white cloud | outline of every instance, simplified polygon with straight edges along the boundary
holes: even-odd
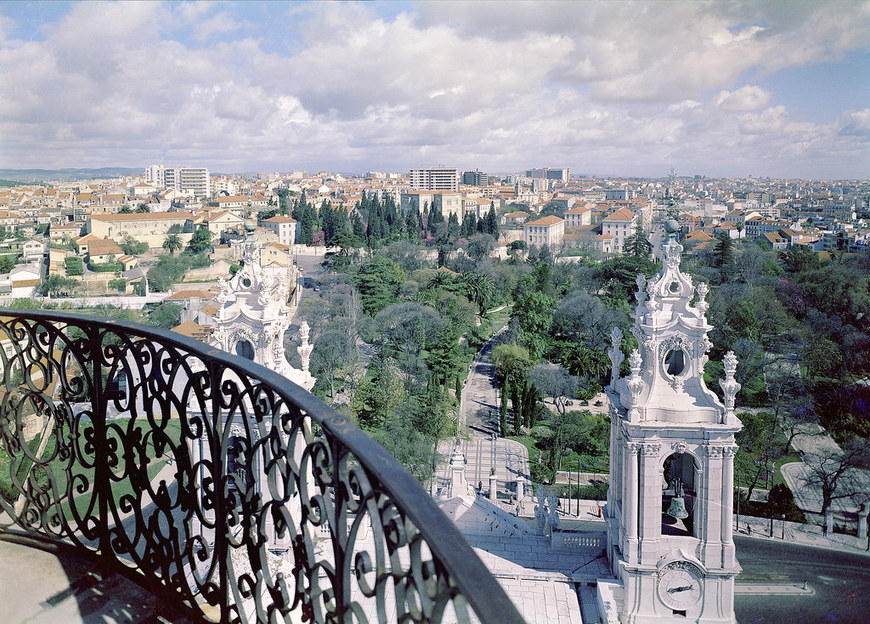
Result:
[[[760,87],[751,85],[747,85],[733,92],[725,91],[721,91],[716,101],[717,106],[723,110],[735,112],[744,112],[758,109],[768,105],[772,94],[768,91]]]
[[[257,6],[271,18],[268,24],[253,21],[247,4],[209,3],[88,3],[76,4],[62,19],[44,29],[43,40],[14,41],[11,18],[0,16],[0,133],[5,137],[0,166],[144,165],[153,160],[221,165],[223,169],[326,167],[355,170],[374,168],[398,170],[438,161],[493,170],[519,170],[533,163],[562,163],[591,172],[653,170],[682,162],[710,173],[754,160],[769,166],[772,158],[800,158],[803,167],[818,153],[829,163],[844,152],[854,168],[856,143],[868,135],[868,110],[832,111],[829,123],[803,123],[760,77],[782,68],[834,59],[866,43],[869,3],[850,3],[850,20],[843,19],[844,4],[829,3],[756,3],[736,6],[730,3],[427,3],[394,15],[379,14],[395,5],[328,3]]]
[[[839,121],[840,128],[839,134],[847,136],[870,137],[870,108],[860,110],[848,111],[844,113]]]

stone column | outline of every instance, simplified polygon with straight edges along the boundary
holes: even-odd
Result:
[[[489,478],[489,498],[492,503],[497,504],[497,479],[496,474],[492,473]]]
[[[724,446],[707,446],[707,455],[706,480],[708,484],[708,489],[706,501],[709,511],[705,520],[706,533],[704,535],[704,539],[718,542],[722,540],[725,523],[730,527],[730,522],[725,522],[726,503],[731,500],[725,491],[729,484],[727,477],[731,463],[723,460]],[[727,505],[728,510],[730,514],[730,505]],[[731,469],[732,476],[733,478],[733,469]]]
[[[625,550],[628,561],[633,563],[637,561],[637,551],[636,547],[638,536],[638,457],[640,445],[633,443],[627,443],[624,447],[623,457],[624,461],[623,477],[622,481],[623,487],[622,509],[623,513],[622,523],[625,528],[625,532],[627,544]]]
[[[735,560],[735,548],[733,542],[733,510],[734,476],[733,460],[736,450],[735,446],[726,446],[723,450],[723,457],[722,468],[723,474],[722,511],[721,530],[720,534],[723,547],[723,567],[733,567]]]
[[[517,503],[520,504],[524,497],[524,480],[525,482],[524,476],[521,474],[517,476],[516,486],[517,490]]]
[[[640,535],[638,559],[644,558],[644,542],[656,542],[660,536],[661,528],[661,516],[662,486],[657,465],[661,449],[661,443],[646,443],[641,446],[640,494],[638,504],[640,514],[638,530]]]

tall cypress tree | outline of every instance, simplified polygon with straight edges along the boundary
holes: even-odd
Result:
[[[497,240],[499,235],[499,226],[494,206],[494,202],[491,202],[490,208],[486,216],[486,222],[485,231]]]

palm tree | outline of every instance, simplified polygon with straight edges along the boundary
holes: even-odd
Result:
[[[183,248],[183,244],[180,238],[177,234],[169,234],[165,239],[162,245],[163,248],[169,251],[172,255]]]
[[[494,299],[496,292],[494,283],[491,277],[482,274],[474,273],[464,273],[460,277],[466,290],[466,296],[478,306],[479,315],[483,315],[486,311],[488,304]]]

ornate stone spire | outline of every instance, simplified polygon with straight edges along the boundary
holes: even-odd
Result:
[[[703,369],[711,344],[706,336],[712,328],[706,320],[708,286],[703,282],[694,287],[691,277],[681,272],[680,264],[683,248],[676,239],[680,224],[669,218],[664,224],[666,238],[662,245],[663,266],[660,273],[647,281],[640,275],[637,280],[636,306],[632,333],[638,341],[638,350],[630,357],[632,373],[630,377],[613,381],[611,386],[618,395],[627,417],[631,422],[652,421],[721,423],[727,421],[726,409],[703,383]],[[617,359],[610,350],[612,366]]]

